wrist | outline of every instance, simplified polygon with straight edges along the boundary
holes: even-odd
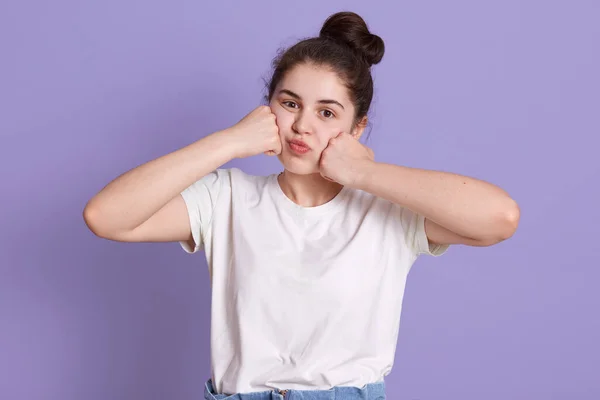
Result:
[[[362,161],[358,167],[357,165],[357,172],[352,186],[356,189],[362,190],[366,190],[369,182],[371,181],[377,167],[377,162],[370,160],[365,160],[363,163]]]
[[[194,154],[193,157],[199,162],[203,162],[207,157],[212,158],[221,165],[237,157],[237,150],[235,146],[235,139],[224,130],[222,131],[217,131],[210,134],[190,145],[191,149]]]
[[[241,136],[237,130],[233,128],[228,128],[214,133],[216,139],[221,145],[224,150],[228,155],[229,159],[244,158],[245,157],[244,153],[243,155],[244,147],[241,140]]]

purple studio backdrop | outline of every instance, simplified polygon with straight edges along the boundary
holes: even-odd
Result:
[[[360,13],[387,45],[383,62],[374,68],[376,91],[369,144],[379,161],[456,172],[484,179],[504,187],[521,205],[521,224],[514,238],[490,248],[454,247],[441,258],[420,257],[409,275],[394,369],[386,379],[390,399],[427,400],[600,399],[600,310],[598,245],[600,165],[598,161],[598,136],[600,132],[600,3],[596,1],[338,1],[269,2],[135,1],[131,0],[87,2],[68,0],[55,2],[4,0],[0,8],[0,166],[2,199],[0,217],[0,400],[200,399],[209,372],[210,288],[204,254],[186,255],[177,244],[125,244],[98,239],[86,227],[81,214],[86,201],[118,174],[235,123],[261,102],[271,62],[278,49],[317,33],[328,14],[347,9]],[[260,156],[226,164],[260,175],[280,170],[277,159]]]

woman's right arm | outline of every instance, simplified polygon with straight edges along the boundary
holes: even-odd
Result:
[[[234,158],[245,157],[270,150],[278,154],[282,151],[274,116],[268,107],[262,106],[253,111],[232,128],[216,132],[187,146],[141,165],[117,177],[92,198],[88,202],[83,212],[84,220],[91,231],[97,236],[112,240],[130,242],[154,242],[187,241],[193,243],[187,208],[180,193],[190,185]]]

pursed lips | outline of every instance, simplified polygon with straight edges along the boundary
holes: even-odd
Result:
[[[303,141],[294,139],[295,140],[290,140],[288,141],[290,149],[297,154],[301,155],[306,153],[310,151],[311,150],[310,146],[309,146],[304,142]]]

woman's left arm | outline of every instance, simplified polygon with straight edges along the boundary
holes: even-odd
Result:
[[[357,173],[351,186],[398,204],[425,217],[425,231],[431,244],[463,244],[475,246],[489,246],[510,238],[517,229],[520,213],[517,203],[502,189],[484,181],[452,173],[412,168],[362,159],[362,166],[353,168]]]

